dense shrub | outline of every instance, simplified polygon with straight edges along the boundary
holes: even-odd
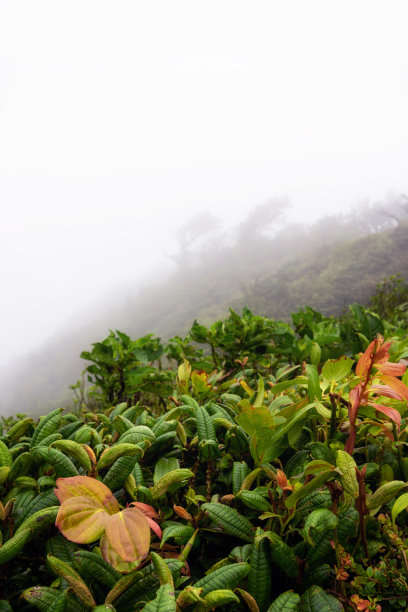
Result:
[[[266,611],[406,610],[408,586],[408,528],[407,377],[408,337],[399,320],[386,320],[356,304],[343,319],[326,318],[309,307],[293,315],[293,326],[253,315],[248,309],[208,328],[195,322],[187,338],[174,338],[165,345],[151,335],[134,341],[117,330],[86,353],[88,386],[82,389],[75,412],[56,409],[36,422],[22,415],[3,424],[0,440],[0,610],[87,610],[204,611],[212,609]]]

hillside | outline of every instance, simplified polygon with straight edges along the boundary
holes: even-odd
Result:
[[[347,219],[335,224],[317,225],[306,234],[295,225],[272,239],[264,235],[246,232],[230,248],[204,248],[199,258],[188,266],[186,262],[164,282],[141,291],[110,316],[96,320],[90,315],[81,325],[55,336],[53,340],[15,366],[11,373],[4,371],[0,377],[2,392],[0,403],[0,415],[21,412],[37,415],[57,405],[66,405],[73,396],[69,386],[77,381],[85,364],[79,358],[80,352],[106,336],[110,329],[120,329],[134,338],[153,332],[165,339],[177,334],[185,335],[196,318],[205,325],[226,315],[230,305],[238,311],[247,304],[254,313],[284,320],[293,312],[307,304],[326,315],[339,314],[352,302],[366,303],[379,281],[393,273],[408,278],[408,224],[402,221],[394,228],[385,223],[383,228],[365,235],[359,230],[355,219]]]

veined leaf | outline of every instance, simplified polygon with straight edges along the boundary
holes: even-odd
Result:
[[[318,509],[314,511],[307,517],[303,531],[303,534],[306,540],[312,545],[314,544],[311,532],[320,533],[335,529],[338,522],[338,518],[333,512],[328,509]]]
[[[297,612],[300,600],[300,596],[292,591],[286,591],[277,597],[268,608],[267,612]],[[320,611],[323,612],[323,610]]]
[[[372,495],[367,497],[367,508],[372,511],[386,504],[394,498],[398,494],[401,489],[406,488],[408,484],[402,481],[391,481],[379,487]]]
[[[240,538],[248,542],[252,542],[254,533],[254,529],[249,520],[233,508],[219,503],[206,503],[201,506],[202,509],[207,511],[212,519],[227,533]]]
[[[142,609],[142,612],[176,612],[176,602],[174,588],[170,585],[167,584],[160,586],[157,592],[156,597],[153,601],[148,602]]]
[[[319,587],[314,585],[307,590],[302,596],[298,608],[299,612],[342,612],[344,609],[340,601],[331,595],[327,594],[324,590]]]
[[[195,583],[194,587],[203,589],[202,594],[204,597],[209,593],[214,590],[222,589],[226,588],[230,589],[234,589],[243,578],[247,575],[250,570],[250,564],[243,562],[241,563],[235,563],[223,566],[200,579]]]
[[[344,356],[336,360],[329,360],[324,364],[322,368],[322,372],[323,378],[327,380],[329,383],[333,383],[338,382],[342,380],[348,375],[351,370],[353,360]]]
[[[356,470],[357,466],[353,458],[347,452],[339,450],[337,453],[337,458],[336,463],[341,475],[340,478],[341,483],[344,490],[346,492],[354,498],[358,497],[359,491],[359,487],[356,476]]]
[[[313,491],[319,488],[327,481],[335,477],[336,473],[334,470],[328,470],[321,473],[313,479],[308,483],[295,489],[295,490],[286,500],[285,504],[288,509],[294,507],[299,500],[308,495]]]

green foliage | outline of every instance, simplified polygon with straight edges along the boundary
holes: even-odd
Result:
[[[400,316],[384,322],[376,312],[354,304],[349,315],[335,320],[308,308],[293,315],[293,326],[243,311],[240,316],[232,308],[228,318],[209,327],[196,323],[187,338],[175,338],[166,345],[150,335],[135,341],[117,331],[82,356],[93,363],[86,369],[93,387],[76,414],[56,409],[36,422],[22,415],[4,425],[0,441],[0,608],[54,610],[179,610],[206,612],[213,609],[274,611],[373,610],[401,610],[407,590],[406,563],[408,552],[407,485],[408,463],[408,391],[403,361],[408,355],[408,338]],[[69,478],[88,476],[87,500],[97,485],[109,487],[114,495],[110,503],[124,513],[129,506],[145,514],[152,528],[150,555],[134,562],[124,555],[118,559],[98,532],[96,541],[70,542],[56,526],[65,510],[53,491]],[[392,343],[370,344],[378,332],[387,333]],[[159,362],[167,354],[166,366]]]

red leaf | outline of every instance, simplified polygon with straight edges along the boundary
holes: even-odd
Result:
[[[162,537],[162,531],[159,525],[155,521],[148,517],[146,517],[151,529],[158,537],[160,540]]]

